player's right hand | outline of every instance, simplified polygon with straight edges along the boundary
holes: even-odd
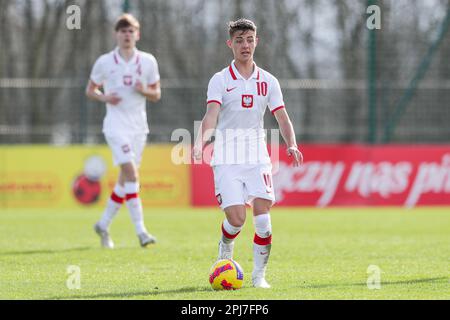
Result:
[[[194,146],[192,150],[192,156],[194,160],[198,160],[198,161],[202,160],[202,149],[200,147],[196,146]]]
[[[104,98],[104,102],[109,104],[112,105],[116,105],[120,103],[122,99],[122,98],[115,93],[111,93],[113,94],[105,95]]]

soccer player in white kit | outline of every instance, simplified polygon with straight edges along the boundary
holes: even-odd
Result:
[[[94,100],[106,103],[106,115],[103,122],[103,131],[106,140],[112,151],[114,164],[120,166],[120,174],[102,217],[95,225],[94,229],[100,237],[102,246],[108,248],[113,248],[114,244],[108,232],[109,226],[124,202],[128,208],[141,246],[143,247],[156,242],[156,238],[148,233],[144,224],[142,203],[139,197],[139,184],[138,169],[149,131],[146,112],[146,99],[156,103],[161,98],[160,77],[157,62],[153,55],[137,50],[136,44],[140,37],[140,24],[131,14],[125,14],[119,17],[115,25],[117,47],[112,51],[99,57],[93,66],[86,92],[87,96]],[[102,86],[104,92],[99,91]]]
[[[263,125],[263,117],[267,107],[274,114],[287,147],[288,155],[294,158],[294,166],[298,166],[303,162],[303,157],[297,146],[293,127],[285,108],[279,82],[274,76],[257,66],[253,60],[253,55],[258,42],[255,23],[246,19],[241,19],[229,23],[229,32],[230,38],[227,42],[228,47],[233,51],[234,59],[230,65],[214,75],[209,83],[207,97],[207,110],[202,122],[193,150],[193,158],[201,161],[203,149],[215,129],[214,151],[211,163],[213,167],[216,197],[226,216],[222,226],[222,237],[219,243],[219,252],[218,259],[231,259],[233,255],[234,240],[240,232],[246,218],[246,204],[250,204],[253,208],[255,232],[253,248],[254,256],[254,268],[252,274],[253,286],[259,288],[269,288],[265,275],[271,249],[272,233],[270,210],[275,201],[274,191],[272,187],[272,167],[265,140]]]

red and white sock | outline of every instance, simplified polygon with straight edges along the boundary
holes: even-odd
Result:
[[[125,182],[125,191],[126,195],[125,198],[127,207],[130,213],[131,219],[135,227],[136,233],[138,234],[142,233],[146,233],[147,231],[144,224],[143,217],[143,209],[141,200],[139,197],[139,183],[135,182]]]
[[[116,184],[110,197],[107,202],[106,208],[99,222],[99,226],[106,231],[109,227],[114,217],[116,216],[124,201],[125,195],[125,191],[123,187],[118,184]]]
[[[272,237],[272,230],[270,214],[268,213],[254,217],[255,232],[253,249],[254,253],[254,274],[264,277],[270,254],[271,249]]]
[[[229,223],[227,219],[226,218],[222,224],[222,242],[226,244],[229,244],[233,242],[240,232],[242,228],[243,227],[237,227],[233,226]]]

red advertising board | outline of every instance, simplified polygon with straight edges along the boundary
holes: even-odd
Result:
[[[450,205],[450,146],[434,146],[400,145],[378,146],[350,145],[304,145],[300,147],[304,155],[305,161],[301,167],[293,167],[284,149],[280,148],[279,160],[273,163],[273,180],[278,206],[317,206],[321,207],[330,206],[402,206],[411,207],[423,205]],[[214,186],[212,170],[210,166],[206,164],[191,166],[192,200],[193,206],[205,206],[218,205],[214,196]]]

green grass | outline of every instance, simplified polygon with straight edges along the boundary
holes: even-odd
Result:
[[[235,258],[245,270],[244,288],[231,292],[212,292],[207,281],[210,267],[215,260],[223,215],[218,209],[148,209],[146,213],[146,223],[150,231],[158,237],[159,243],[147,249],[140,248],[127,212],[123,209],[111,228],[111,233],[116,245],[116,250],[102,250],[91,227],[101,213],[90,209],[61,211],[51,210],[3,210],[0,214],[0,299],[397,299],[450,299],[450,208],[426,208],[410,210],[389,208],[325,209],[272,209],[272,221],[274,234],[272,252],[267,278],[272,287],[268,290],[252,288],[249,279],[252,267],[252,246],[253,228],[250,216],[236,243]],[[382,270],[380,290],[369,290],[366,284],[368,265],[377,265]],[[69,290],[66,285],[69,264],[81,267],[81,290]]]

